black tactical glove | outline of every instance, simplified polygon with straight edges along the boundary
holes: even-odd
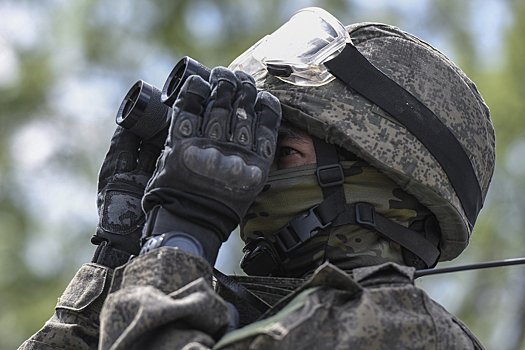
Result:
[[[93,258],[92,262],[114,268],[126,263],[131,255],[138,255],[140,248],[140,239],[145,219],[141,206],[144,189],[155,168],[155,164],[165,139],[165,135],[159,135],[149,141],[143,141],[137,136],[121,127],[118,127],[113,135],[110,146],[99,173],[97,206],[98,206],[99,221],[95,235],[91,239],[92,243],[98,245]]]
[[[168,139],[154,175],[147,187],[143,203],[147,218],[141,254],[163,245],[174,246],[200,254],[214,264],[220,246],[240,222],[249,207],[266,182],[269,169],[273,159],[280,120],[280,105],[277,99],[267,92],[257,92],[253,78],[244,72],[232,72],[225,68],[220,67],[212,70],[209,83],[195,75],[187,79],[175,103]]]

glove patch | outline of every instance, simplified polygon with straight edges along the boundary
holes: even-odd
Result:
[[[125,235],[130,233],[137,229],[137,225],[141,219],[142,214],[141,199],[140,197],[135,197],[124,192],[116,191],[107,191],[104,201],[104,205],[101,223],[102,229],[111,233],[122,235]]]

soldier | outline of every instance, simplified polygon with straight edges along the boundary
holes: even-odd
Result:
[[[249,49],[228,68],[214,68],[208,81],[194,75],[186,81],[175,104],[169,135],[153,174],[153,162],[161,148],[159,140],[143,141],[120,127],[115,134],[99,178],[99,213],[101,218],[94,241],[100,244],[92,264],[84,264],[59,300],[54,317],[20,349],[212,349],[339,349],[480,349],[484,348],[466,326],[413,285],[414,270],[434,267],[440,261],[455,259],[466,247],[494,170],[494,134],[487,106],[469,78],[440,52],[415,37],[387,24],[363,23],[343,27],[335,18],[321,9],[311,8],[298,12],[287,24]],[[248,274],[234,279],[257,296],[253,303],[231,291],[244,288],[219,286],[217,294],[212,288],[212,270],[219,247],[239,223],[246,246],[242,266]],[[140,254],[138,240],[144,219],[138,204],[146,185],[142,203],[146,217]],[[239,314],[239,328],[231,332],[234,317]],[[272,305],[266,312],[260,303]]]

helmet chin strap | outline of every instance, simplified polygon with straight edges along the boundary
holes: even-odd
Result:
[[[317,174],[319,185],[322,189],[325,201],[330,203],[330,210],[339,213],[332,223],[333,227],[348,224],[358,225],[372,230],[397,243],[414,254],[423,261],[404,261],[409,265],[418,268],[434,267],[439,260],[440,252],[438,248],[439,240],[431,230],[426,230],[422,234],[404,227],[387,218],[376,213],[373,205],[366,203],[359,203],[352,205],[347,204],[343,185],[344,181],[344,173],[339,161],[336,146],[328,143],[316,137],[312,137],[316,154],[318,167]],[[341,212],[336,208],[346,208]]]

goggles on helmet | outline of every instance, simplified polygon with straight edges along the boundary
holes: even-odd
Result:
[[[481,189],[469,157],[455,136],[432,111],[409,92],[377,68],[362,55],[353,44],[343,25],[334,17],[326,11],[319,8],[306,8],[295,13],[289,21],[272,34],[265,37],[232,62],[229,68],[233,70],[242,70],[253,75],[258,72],[264,71],[288,83],[304,86],[319,86],[328,83],[336,78],[352,90],[365,97],[388,113],[403,125],[423,144],[441,165],[448,177],[461,203],[469,223],[473,227],[482,204]]]
[[[297,11],[290,20],[270,35],[265,36],[231,63],[228,69],[235,70],[242,70],[252,75],[259,71],[265,70],[285,81],[296,85],[307,86],[317,86],[325,84],[336,78],[328,70],[323,63],[336,56],[343,51],[347,42],[351,43],[350,38],[344,26],[333,16],[323,9],[312,7]]]

